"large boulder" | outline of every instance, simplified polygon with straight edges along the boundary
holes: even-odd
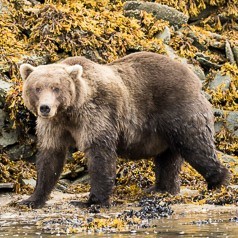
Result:
[[[124,6],[125,15],[131,17],[136,17],[140,16],[140,11],[145,11],[149,13],[152,13],[156,19],[162,19],[167,21],[173,26],[179,29],[182,25],[187,23],[189,17],[176,9],[168,6],[157,3],[149,2],[131,1],[127,1]]]

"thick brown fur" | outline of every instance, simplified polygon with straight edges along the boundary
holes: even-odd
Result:
[[[106,65],[100,65],[82,57],[71,57],[57,64],[34,67],[27,64],[22,65],[20,71],[24,80],[23,97],[26,106],[37,115],[38,156],[37,163],[38,178],[36,187],[33,195],[22,203],[36,208],[43,206],[56,183],[62,171],[65,160],[65,155],[68,147],[73,144],[80,150],[85,152],[87,158],[91,184],[89,203],[100,203],[107,206],[113,188],[116,175],[116,159],[118,155],[131,159],[155,157],[156,190],[176,194],[180,191],[179,184],[179,173],[184,160],[194,167],[206,180],[209,188],[216,188],[227,184],[230,176],[228,170],[217,160],[213,137],[213,116],[210,104],[201,93],[201,82],[188,67],[167,57],[153,53],[143,52],[132,54]]]

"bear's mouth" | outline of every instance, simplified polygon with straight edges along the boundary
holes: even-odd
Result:
[[[53,117],[54,116],[52,116],[48,114],[39,114],[37,115],[44,119],[49,119]]]

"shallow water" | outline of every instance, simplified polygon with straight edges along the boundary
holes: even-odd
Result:
[[[97,234],[83,233],[72,235],[49,234],[45,234],[34,225],[35,221],[24,221],[25,224],[19,224],[17,220],[0,220],[0,237],[24,237],[28,238],[35,237],[54,237],[58,236],[63,237],[70,237],[74,238],[79,237],[95,238],[99,237],[106,238],[112,237],[113,238],[120,237],[118,238],[130,237],[134,238],[145,237],[153,238],[166,237],[166,238],[173,237],[216,237],[238,237],[238,212],[236,211],[224,213],[210,211],[206,213],[181,214],[173,215],[168,218],[162,218],[158,220],[149,221],[151,225],[152,223],[153,228],[136,230],[134,228],[129,232],[109,234]]]

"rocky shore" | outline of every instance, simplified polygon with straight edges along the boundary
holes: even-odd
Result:
[[[130,53],[143,50],[160,53],[189,65],[198,76],[203,84],[203,92],[213,105],[215,120],[215,137],[220,159],[229,167],[233,175],[230,187],[217,192],[206,192],[205,183],[193,169],[185,165],[181,177],[182,185],[190,189],[200,191],[188,195],[182,194],[175,198],[167,196],[166,201],[174,204],[181,203],[217,204],[221,205],[230,204],[237,205],[238,157],[238,35],[237,3],[229,0],[229,4],[219,0],[214,4],[210,1],[200,1],[201,5],[195,3],[191,8],[187,7],[188,1],[184,1],[186,5],[176,6],[173,0],[153,1],[67,1],[40,1],[32,0],[10,1],[0,0],[0,72],[0,192],[31,193],[36,181],[36,176],[34,164],[36,151],[35,122],[35,117],[24,108],[21,97],[22,82],[19,73],[19,65],[25,62],[35,65],[51,63],[73,55],[83,55],[99,63],[107,63]],[[143,190],[154,182],[152,162],[124,162],[120,159],[118,165],[117,188],[115,192],[114,201],[130,202],[132,197],[136,200],[142,197]],[[68,162],[56,188],[67,194],[86,192],[89,190],[87,169],[84,155],[72,149],[68,155]]]

